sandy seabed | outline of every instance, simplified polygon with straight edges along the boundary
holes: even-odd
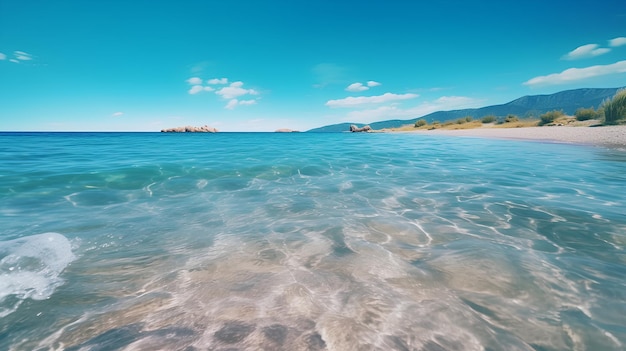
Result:
[[[511,139],[532,140],[550,142],[557,142],[595,145],[622,148],[626,148],[626,126],[577,127],[565,126],[545,126],[543,127],[509,128],[483,128],[456,130],[445,130],[441,129],[433,130],[420,130],[410,133],[421,133],[431,135],[441,135],[492,138]]]

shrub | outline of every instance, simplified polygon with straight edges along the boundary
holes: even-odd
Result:
[[[562,110],[553,110],[540,115],[540,120],[539,125],[541,126],[552,123],[558,118],[564,116],[564,114]]]
[[[415,128],[421,127],[427,125],[427,121],[423,119],[420,119],[415,122]]]
[[[519,119],[516,115],[510,114],[505,117],[504,122],[507,123],[517,122]]]
[[[604,124],[615,124],[626,123],[626,89],[622,89],[617,92],[611,100],[608,100],[603,103],[604,117]]]
[[[492,115],[487,115],[489,116],[484,116],[481,120],[482,123],[493,123],[497,120],[496,116]]]
[[[598,117],[598,113],[595,111],[593,107],[589,108],[580,108],[576,110],[575,115],[576,119],[579,121],[583,121],[592,119],[596,119]]]
[[[466,122],[471,122],[473,119],[473,117],[471,116],[467,116],[464,118]]]

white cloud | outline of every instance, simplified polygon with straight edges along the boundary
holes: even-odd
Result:
[[[349,85],[345,90],[347,91],[354,92],[358,92],[367,90],[371,87],[381,86],[381,83],[374,81],[369,81],[365,84],[363,84],[359,82],[354,83]]]
[[[609,45],[612,47],[616,47],[626,45],[626,37],[619,37],[609,40]]]
[[[232,110],[238,105],[252,105],[257,103],[257,100],[253,99],[243,100],[238,100],[238,98],[247,95],[260,95],[255,89],[247,89],[243,88],[244,83],[240,81],[232,82],[228,86],[217,89],[208,85],[202,85],[203,81],[200,77],[192,77],[187,80],[187,82],[192,85],[188,92],[189,94],[194,95],[203,92],[213,92],[218,95],[223,99],[228,101],[225,108]],[[213,79],[207,80],[207,83],[215,85],[220,84],[228,84],[228,78],[215,78]]]
[[[606,48],[600,48],[598,44],[587,44],[579,47],[570,52],[562,58],[568,60],[573,60],[593,57],[608,53],[612,49]]]
[[[113,117],[119,117],[123,115],[125,113],[121,112],[116,112],[111,115]]]
[[[203,80],[198,77],[192,77],[185,81],[191,85],[201,85]]]
[[[20,63],[21,62],[16,59],[9,59],[10,62],[16,63]]]
[[[258,92],[253,89],[246,89],[242,88],[244,82],[239,81],[231,83],[228,87],[225,87],[217,90],[216,93],[225,99],[233,99],[245,95],[258,95]]]
[[[360,105],[369,104],[378,104],[401,100],[413,99],[420,95],[410,93],[404,94],[384,93],[386,94],[375,96],[371,96],[349,97],[342,99],[330,100],[324,105],[334,108],[338,107],[342,108],[347,107],[352,107]]]
[[[208,84],[217,85],[219,84],[222,85],[228,84],[228,80],[227,78],[223,78],[217,79],[219,78],[214,78],[207,81]]]
[[[365,86],[361,83],[358,82],[356,83],[351,84],[344,90],[352,92],[357,92],[364,91],[369,89],[369,87]]]
[[[0,60],[5,60],[6,59],[6,55],[4,53],[0,53]]]
[[[426,101],[416,106],[409,108],[401,108],[396,105],[381,106],[377,108],[357,111],[353,111],[347,114],[349,120],[362,123],[369,123],[386,119],[399,118],[417,118],[433,112],[477,107],[484,101],[480,100],[461,96],[444,96],[432,101]]]
[[[188,91],[188,93],[193,95],[201,92],[204,91],[204,87],[200,85],[193,85]]]
[[[257,101],[253,99],[249,100],[244,100],[232,99],[230,100],[229,100],[225,107],[226,109],[233,110],[236,106],[241,105],[253,105],[257,103]]]
[[[253,105],[257,103],[257,100],[241,100],[240,102],[239,100],[239,105]]]
[[[530,86],[541,85],[552,85],[565,84],[594,77],[612,74],[626,73],[626,60],[607,65],[599,65],[582,68],[571,68],[558,73],[551,74],[544,76],[540,76],[530,79],[522,84]]]
[[[238,104],[238,100],[236,99],[231,99],[227,104],[225,107],[225,108],[230,110],[234,109],[237,105]]]

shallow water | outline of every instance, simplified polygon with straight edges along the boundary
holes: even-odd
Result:
[[[623,350],[626,337],[626,153],[603,148],[529,142],[390,134],[227,133],[209,134],[108,133],[3,133],[0,142],[0,349],[19,350],[258,350]]]

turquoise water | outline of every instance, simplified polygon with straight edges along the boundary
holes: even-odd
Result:
[[[204,134],[114,133],[3,133],[0,138],[0,350],[20,350],[624,350],[626,340],[626,152],[602,148],[543,143],[399,134],[228,133]]]

